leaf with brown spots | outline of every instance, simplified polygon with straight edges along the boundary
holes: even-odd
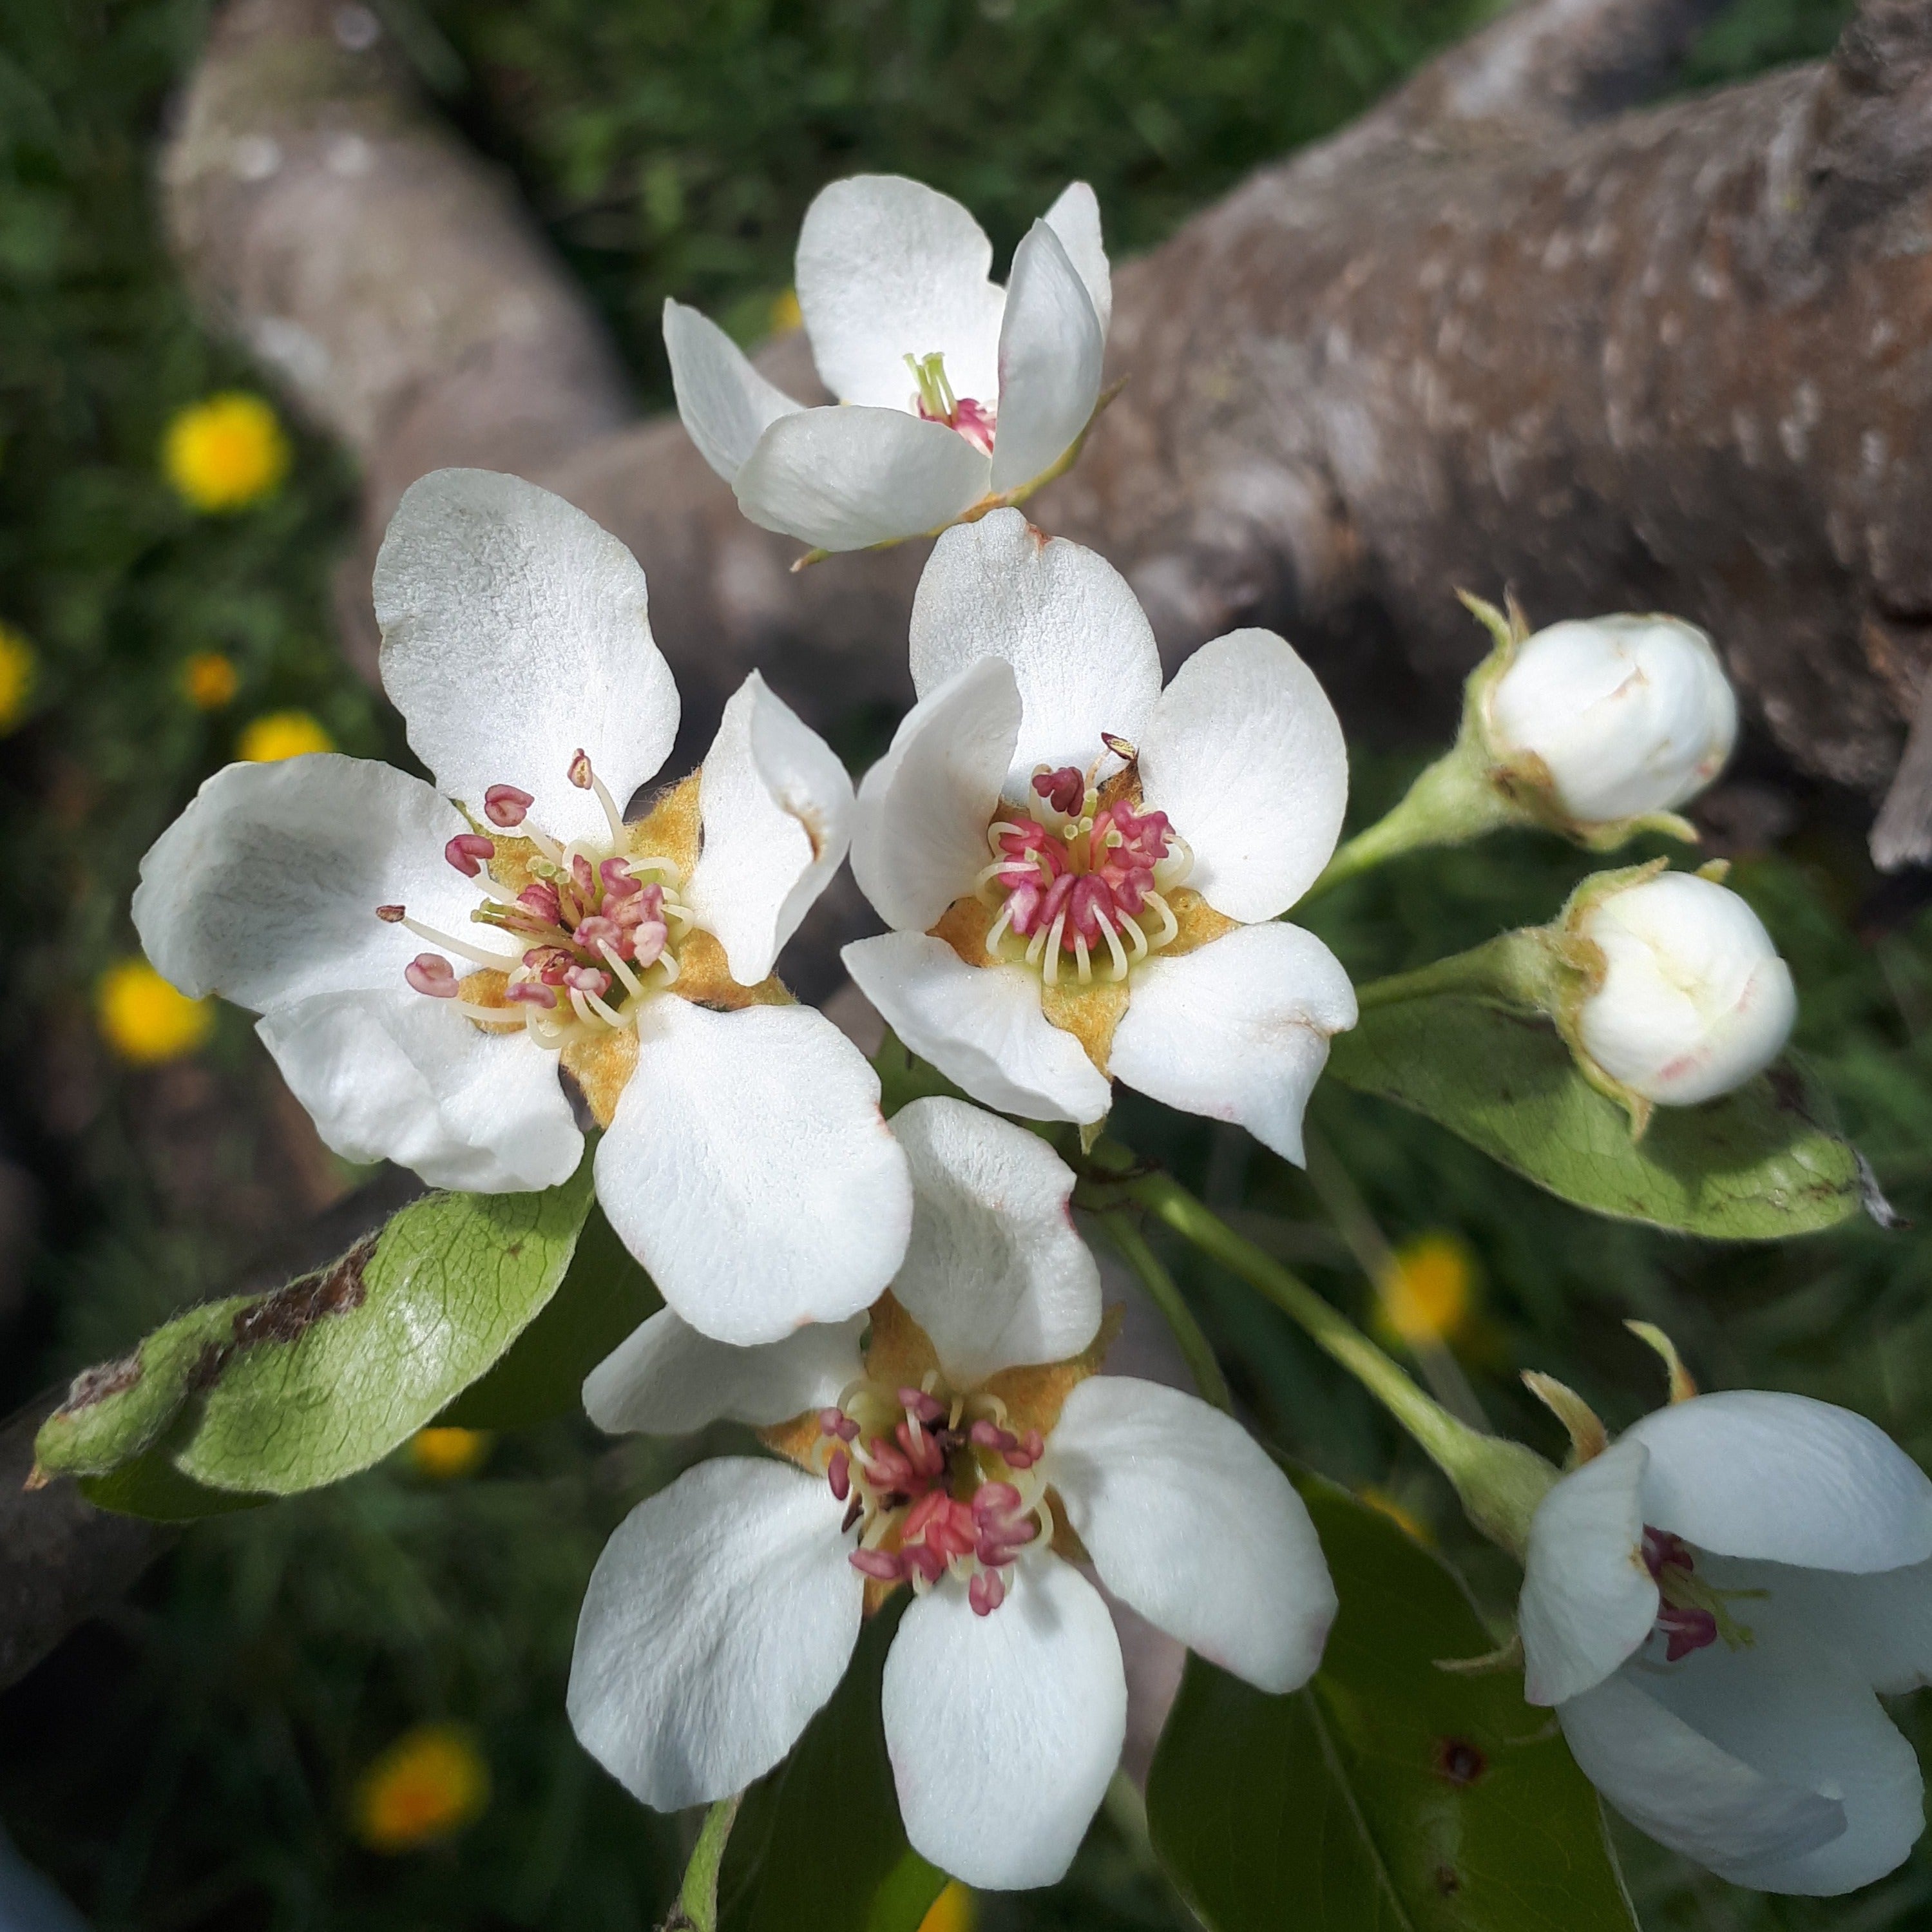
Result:
[[[1441,1670],[1436,1658],[1492,1650],[1494,1640],[1454,1574],[1385,1516],[1324,1482],[1301,1484],[1335,1580],[1341,1607],[1320,1670],[1304,1691],[1270,1697],[1192,1658],[1147,1787],[1150,1828],[1161,1859],[1208,1932],[1276,1932],[1285,1925],[1322,1932],[1635,1932],[1636,1922],[1606,1841],[1600,1805],[1545,1712],[1523,1702],[1518,1675],[1470,1677]]]

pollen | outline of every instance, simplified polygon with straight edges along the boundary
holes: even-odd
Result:
[[[469,1475],[480,1468],[489,1454],[493,1438],[489,1431],[450,1426],[434,1426],[420,1430],[410,1441],[408,1454],[411,1464],[418,1473],[432,1480],[449,1480]]]
[[[37,679],[38,656],[31,643],[20,631],[0,622],[0,736],[11,732],[24,720]]]
[[[180,678],[181,689],[195,709],[208,712],[222,709],[232,701],[238,688],[238,674],[232,659],[220,652],[208,651],[193,654],[183,663]]]
[[[1380,1324],[1403,1342],[1450,1342],[1466,1336],[1472,1325],[1477,1305],[1478,1273],[1474,1257],[1466,1244],[1452,1232],[1437,1230],[1418,1236],[1399,1248],[1383,1282]]]
[[[238,758],[248,762],[275,762],[302,755],[334,750],[334,742],[326,728],[311,713],[296,709],[265,714],[254,719],[242,730],[236,748]]]
[[[180,992],[143,958],[124,959],[110,968],[100,982],[97,998],[98,1022],[104,1039],[120,1058],[134,1065],[158,1065],[191,1054],[206,1042],[214,1022],[212,1001],[190,998]]]
[[[161,453],[164,472],[175,490],[194,508],[207,513],[221,514],[238,511],[272,494],[286,475],[292,458],[287,438],[273,409],[261,398],[244,392],[218,393],[178,412],[167,427]]]
[[[446,1840],[478,1816],[488,1804],[490,1782],[488,1766],[470,1735],[459,1726],[424,1724],[400,1736],[368,1767],[357,1785],[352,1807],[356,1834],[369,1849],[391,1854]]]

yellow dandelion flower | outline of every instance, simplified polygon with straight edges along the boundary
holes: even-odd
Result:
[[[928,1910],[921,1923],[919,1932],[971,1932],[975,1918],[971,1892],[956,1880],[949,1882]]]
[[[191,506],[208,513],[223,513],[239,510],[271,494],[285,476],[292,458],[288,440],[273,409],[261,398],[246,392],[231,392],[213,395],[178,412],[166,430],[162,452],[163,469],[169,482]]]
[[[770,311],[770,326],[774,334],[782,334],[799,328],[802,324],[802,309],[795,289],[788,287],[773,298]]]
[[[418,1473],[436,1480],[450,1480],[470,1474],[482,1465],[491,1446],[492,1437],[488,1431],[447,1426],[422,1428],[410,1442],[410,1458]]]
[[[190,998],[180,992],[142,958],[132,958],[118,962],[102,977],[97,993],[97,1014],[100,1031],[111,1048],[122,1059],[136,1065],[156,1065],[192,1054],[207,1040],[214,1021],[212,1001]]]
[[[0,622],[0,736],[10,732],[22,722],[36,679],[38,658],[33,646],[22,634],[10,626]]]
[[[356,1789],[352,1811],[356,1836],[370,1850],[392,1854],[444,1840],[474,1820],[489,1803],[490,1781],[488,1766],[468,1732],[452,1725],[428,1724],[416,1726],[396,1740],[365,1770]]]
[[[200,710],[215,710],[224,707],[232,700],[238,686],[238,674],[232,660],[221,652],[208,651],[194,654],[185,661],[181,673],[181,687],[191,704]]]
[[[1398,1250],[1378,1309],[1377,1326],[1405,1342],[1454,1341],[1467,1333],[1475,1312],[1478,1275],[1474,1257],[1459,1237],[1446,1231],[1436,1231],[1414,1238]]]
[[[249,762],[274,762],[301,755],[334,750],[334,742],[322,724],[309,712],[296,709],[265,714],[254,719],[242,730],[236,745],[238,758]]]
[[[1414,1540],[1424,1544],[1432,1544],[1434,1540],[1428,1526],[1387,1490],[1373,1485],[1362,1487],[1356,1492],[1358,1501],[1393,1521]]]

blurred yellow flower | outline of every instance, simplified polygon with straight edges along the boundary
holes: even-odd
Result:
[[[98,1018],[100,1031],[111,1048],[122,1059],[137,1065],[158,1064],[185,1056],[199,1048],[208,1038],[214,1021],[212,1001],[189,998],[178,991],[143,958],[132,958],[118,962],[103,976],[98,990]]]
[[[489,1450],[493,1437],[488,1431],[448,1426],[424,1428],[418,1432],[410,1444],[410,1458],[418,1473],[437,1480],[448,1480],[468,1474],[481,1466]]]
[[[202,710],[219,710],[231,702],[238,686],[238,675],[232,659],[220,652],[209,651],[195,653],[185,661],[181,674],[182,688],[192,704]]]
[[[971,1932],[975,1917],[970,1892],[958,1881],[950,1881],[928,1910],[921,1923],[919,1932]]]
[[[292,710],[266,714],[253,720],[242,730],[236,746],[238,759],[252,762],[274,762],[304,754],[334,750],[334,740],[320,721],[307,711]]]
[[[1474,1257],[1460,1238],[1447,1231],[1436,1231],[1415,1237],[1396,1250],[1390,1274],[1384,1282],[1376,1324],[1405,1342],[1452,1342],[1468,1332],[1475,1312],[1478,1275]]]
[[[286,474],[291,460],[290,446],[274,410],[261,398],[244,392],[218,394],[178,412],[166,428],[162,451],[163,470],[172,487],[191,506],[218,514],[240,509],[272,493]]]
[[[356,1788],[352,1818],[357,1837],[370,1849],[384,1852],[402,1852],[445,1840],[475,1820],[488,1804],[490,1784],[488,1767],[468,1733],[455,1726],[428,1724],[416,1727],[395,1741],[365,1771]]]
[[[0,736],[12,731],[22,721],[34,682],[38,662],[35,650],[23,634],[10,626],[0,622]]]
[[[1395,1522],[1413,1539],[1424,1544],[1432,1544],[1434,1539],[1426,1525],[1386,1490],[1372,1485],[1364,1486],[1357,1492],[1358,1500]]]
[[[770,325],[772,333],[782,334],[798,328],[802,323],[802,310],[795,289],[788,287],[773,298],[770,313]]]

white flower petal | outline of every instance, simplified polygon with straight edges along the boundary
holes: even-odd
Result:
[[[782,1759],[842,1679],[860,1630],[863,1588],[838,1531],[841,1508],[823,1483],[778,1462],[725,1458],[698,1466],[633,1510],[609,1540],[595,1568],[580,1613],[566,1702],[578,1740],[634,1797],[663,1812],[712,1801],[740,1790]]]
[[[670,994],[655,1000],[639,1020],[639,1061],[596,1154],[597,1195],[614,1230],[651,1274],[668,1305],[706,1336],[739,1346],[778,1341],[805,1322],[840,1322],[876,1300],[896,1272],[904,1251],[912,1208],[904,1156],[879,1113],[878,1078],[854,1046],[816,1010],[799,1006],[752,1006],[734,1012],[715,1012]]]
[[[257,1011],[328,992],[401,989],[404,969],[425,942],[374,915],[376,906],[399,903],[440,929],[475,935],[487,950],[506,950],[467,920],[481,895],[442,860],[446,842],[466,828],[460,815],[427,784],[384,764],[320,753],[268,764],[235,764],[214,774],[143,859],[132,915],[149,960],[172,984],[196,998],[214,992]]]
[[[1922,1790],[1916,1759],[1863,1680],[1834,1648],[1816,1645],[1805,1625],[1776,1596],[1733,1600],[1731,1611],[1751,1631],[1753,1641],[1734,1650],[1720,1642],[1693,1653],[1676,1667],[1625,1672],[1661,1705],[1723,1750],[1768,1778],[1841,1802],[1847,1824],[1844,1833],[1812,1846],[1791,1840],[1731,1848],[1723,1862],[1704,1860],[1733,1882],[1761,1889],[1831,1896],[1871,1882],[1900,1864],[1923,1828]],[[1698,1568],[1720,1589],[1762,1588],[1774,1574],[1760,1565],[1700,1558]]]
[[[880,915],[896,928],[923,932],[934,924],[953,900],[973,890],[976,878],[993,856],[987,838],[1020,722],[1021,698],[1011,668],[990,657],[969,663],[922,699],[902,722],[885,756],[868,771],[860,787],[852,820],[851,858],[854,878]]]
[[[1037,220],[1016,252],[999,347],[999,410],[992,472],[992,488],[1001,494],[1033,482],[1058,460],[1085,428],[1098,400],[1105,345],[1104,330],[1082,277],[1053,228]]]
[[[1271,632],[1250,628],[1207,643],[1184,664],[1166,690],[1140,743],[1144,806],[1164,811],[1195,853],[1189,884],[1227,916],[1250,922],[1274,918],[1299,898],[1328,862],[1342,822],[1348,785],[1346,747],[1334,710],[1316,676],[1286,640]]]
[[[909,1103],[893,1118],[892,1130],[906,1152],[914,1186],[912,1233],[892,1292],[932,1340],[950,1382],[970,1388],[1006,1366],[1061,1361],[1084,1349],[1098,1331],[1102,1313],[1101,1281],[1096,1260],[1072,1225],[1069,1203],[1075,1175],[1040,1136],[959,1100],[934,1096]]]
[[[964,1586],[950,1578],[908,1606],[887,1655],[881,1694],[886,1737],[907,1835],[921,1856],[968,1884],[993,1890],[1050,1885],[1064,1875],[1118,1765],[1124,1736],[1126,1694],[1119,1645],[1103,1601],[1083,1577],[1060,1559],[1045,1556],[1020,1564],[1007,1600],[988,1617],[972,1613]]]
[[[1760,1566],[1778,1601],[1803,1618],[1816,1642],[1845,1658],[1882,1695],[1898,1695],[1932,1684],[1932,1562],[1858,1575],[1768,1564]]]
[[[1160,698],[1161,665],[1151,627],[1125,579],[1096,553],[1065,539],[1043,537],[1017,509],[1003,509],[947,532],[939,539],[920,580],[910,621],[910,661],[916,690],[924,700],[978,659],[997,656],[1012,664],[1024,710],[1004,786],[1007,796],[1024,800],[1038,766],[1089,767],[1102,754],[1102,732],[1139,742]]]
[[[829,746],[773,693],[754,670],[724,707],[718,734],[701,768],[700,796],[704,846],[685,896],[698,921],[722,942],[733,976],[742,985],[755,986],[770,974],[778,953],[838,868],[849,845],[853,796],[850,778]]]
[[[1639,1496],[1648,1455],[1642,1444],[1627,1438],[1561,1479],[1543,1499],[1532,1519],[1519,1610],[1519,1627],[1525,1654],[1526,1697],[1533,1704],[1558,1704],[1591,1688],[1613,1672],[1647,1639],[1658,1612],[1660,1592],[1641,1559],[1643,1522]]]
[[[726,333],[695,309],[666,298],[662,325],[679,412],[688,434],[708,464],[728,482],[733,482],[770,423],[804,407],[764,378]]]
[[[742,512],[752,522],[831,552],[849,551],[925,535],[953,522],[988,493],[992,466],[984,454],[954,430],[892,409],[852,406],[808,409],[773,422],[739,472],[734,484]]]
[[[432,1186],[485,1193],[538,1191],[568,1180],[581,1160],[582,1136],[558,1079],[556,1056],[536,1047],[520,1028],[512,1035],[486,1033],[447,1003],[404,988],[324,994],[271,1009],[256,1028],[326,1144],[344,1158],[361,1164],[387,1159],[415,1172]]]
[[[976,221],[962,205],[921,183],[894,176],[859,176],[830,184],[807,209],[797,246],[795,278],[800,306],[820,377],[841,401],[909,410],[917,387],[904,358],[940,352],[956,395],[990,403],[998,394],[997,350],[1004,292],[988,279],[992,247]]]
[[[841,955],[852,978],[903,1042],[984,1106],[1030,1119],[1090,1122],[1105,1118],[1112,1090],[1073,1036],[1051,1024],[1041,1011],[1038,978],[1023,967],[970,968],[945,942],[923,934],[902,932],[852,943]]]
[[[777,1342],[738,1348],[707,1338],[667,1307],[650,1317],[592,1372],[583,1386],[584,1405],[592,1421],[610,1434],[637,1432],[664,1436],[688,1434],[723,1418],[765,1426],[833,1403],[860,1370],[859,1342],[868,1316],[863,1312],[838,1324],[810,1324]]]
[[[1299,1688],[1316,1670],[1338,1600],[1307,1509],[1276,1465],[1239,1424],[1190,1394],[1136,1378],[1101,1376],[1082,1382],[1070,1392],[1048,1443],[1046,1478],[1059,1490],[1071,1522],[1106,1586],[1139,1613],[1204,1657],[1270,1694]]]
[[[1678,1719],[1648,1694],[1649,1680],[1620,1672],[1558,1708],[1558,1720],[1576,1763],[1612,1807],[1646,1834],[1724,1876],[1782,1850],[1790,1856],[1811,1852],[1844,1833],[1845,1808],[1836,1800],[1757,1772]]]
[[[1355,994],[1343,969],[1322,942],[1298,927],[1272,922],[1234,929],[1187,955],[1154,957],[1134,970],[1130,1000],[1113,1037],[1109,1065],[1115,1078],[1170,1106],[1240,1124],[1285,1160],[1303,1162],[1302,1118],[1307,1099],[1327,1060],[1330,1036],[1355,1023]]]
[[[1642,1442],[1651,1457],[1641,1493],[1645,1521],[1720,1555],[1860,1573],[1891,1569],[1932,1557],[1932,1481],[1874,1424],[1851,1411],[1792,1394],[1732,1390],[1703,1396],[1651,1413],[1631,1427],[1623,1439]]]
[[[1095,193],[1086,182],[1078,181],[1067,186],[1043,218],[1058,237],[1085,286],[1104,335],[1110,326],[1112,303],[1109,266],[1102,241],[1100,214]]]
[[[407,722],[409,742],[446,793],[480,812],[489,786],[508,783],[536,796],[532,818],[554,838],[609,841],[605,817],[592,793],[574,789],[566,778],[574,752],[582,748],[620,809],[668,756],[677,728],[680,703],[670,670],[651,637],[644,573],[624,544],[563,499],[512,476],[474,470],[444,470],[420,478],[402,496],[378,556],[373,579],[384,687]]]

